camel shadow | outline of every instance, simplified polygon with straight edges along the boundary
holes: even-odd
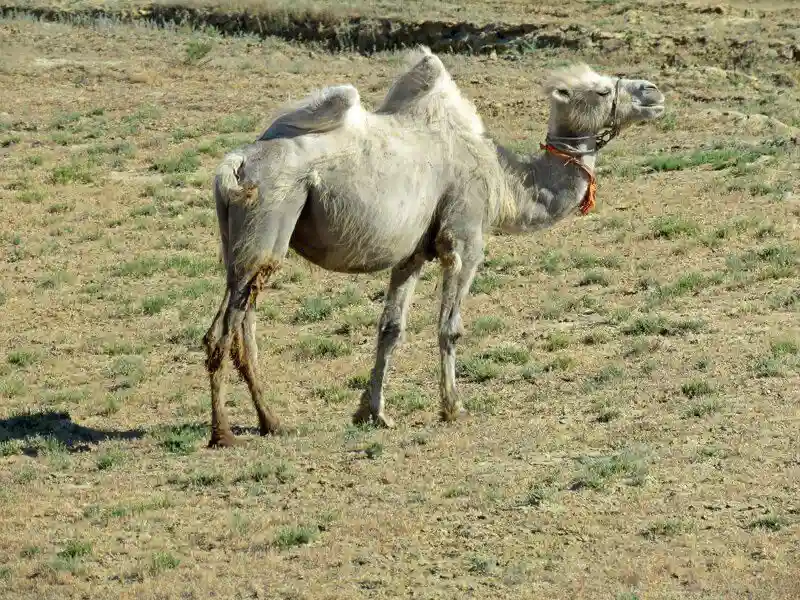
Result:
[[[67,412],[45,411],[19,414],[0,420],[0,444],[16,441],[21,442],[18,451],[28,455],[38,455],[54,442],[64,447],[69,452],[81,452],[89,450],[90,445],[107,440],[128,440],[139,439],[145,435],[145,431],[138,429],[122,431],[107,431],[83,426],[75,423]]]

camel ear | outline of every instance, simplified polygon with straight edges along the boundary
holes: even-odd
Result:
[[[560,87],[551,90],[551,95],[552,99],[560,103],[565,104],[569,103],[571,96],[570,90],[566,88]]]

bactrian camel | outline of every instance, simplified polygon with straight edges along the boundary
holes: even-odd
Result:
[[[456,389],[456,343],[463,331],[460,308],[483,257],[485,233],[522,233],[543,229],[576,212],[586,213],[595,201],[594,167],[598,151],[627,125],[660,117],[664,110],[664,96],[650,81],[603,76],[581,64],[552,72],[543,87],[550,100],[549,128],[542,153],[522,157],[493,143],[473,105],[462,94],[438,57],[425,48],[413,51],[409,69],[398,78],[376,111],[363,108],[357,89],[350,85],[330,86],[283,110],[257,141],[227,153],[216,171],[214,191],[227,284],[219,310],[204,337],[211,393],[212,426],[209,446],[230,446],[236,442],[224,408],[222,381],[226,359],[229,355],[252,396],[262,435],[279,432],[279,419],[264,402],[258,371],[255,301],[257,296],[291,249],[320,268],[339,273],[369,273],[392,270],[378,327],[374,365],[352,422],[394,426],[384,407],[383,388],[390,359],[404,332],[413,291],[424,264],[437,258],[442,268],[441,302],[438,327],[440,354],[440,419],[449,423],[465,413]]]

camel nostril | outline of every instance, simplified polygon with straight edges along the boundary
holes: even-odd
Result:
[[[642,83],[640,87],[641,91],[658,91],[658,89],[654,84],[650,83]]]

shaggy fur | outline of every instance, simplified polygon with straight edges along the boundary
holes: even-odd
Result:
[[[361,273],[392,269],[379,331],[371,380],[352,419],[357,423],[372,420],[387,427],[393,425],[384,408],[383,387],[389,361],[402,336],[415,284],[426,261],[439,259],[443,275],[439,323],[441,418],[450,422],[463,412],[455,386],[455,346],[462,330],[460,308],[483,256],[483,236],[487,230],[515,233],[550,226],[575,210],[588,187],[584,171],[549,154],[522,158],[492,143],[474,106],[462,94],[440,60],[424,47],[411,54],[411,66],[396,80],[376,112],[363,109],[356,89],[348,85],[329,87],[282,109],[258,141],[227,154],[217,169],[214,188],[227,280],[226,295],[205,337],[212,396],[212,445],[230,445],[234,441],[223,409],[221,377],[226,358],[234,350],[234,363],[249,387],[263,434],[278,430],[277,417],[263,407],[257,373],[254,305],[256,296],[291,248],[312,263],[331,272]],[[616,82],[581,65],[552,74],[544,87],[551,99],[550,135],[573,141],[587,169],[595,167],[594,137],[601,128],[656,117],[663,109],[663,97],[650,82],[627,80]],[[617,90],[616,112],[610,110]]]

